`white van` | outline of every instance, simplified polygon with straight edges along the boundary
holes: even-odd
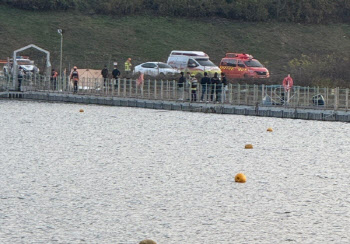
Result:
[[[168,59],[167,64],[185,73],[189,72],[196,75],[200,74],[202,77],[204,72],[207,72],[209,77],[212,77],[216,71],[220,75],[221,71],[219,67],[209,60],[209,56],[205,53],[201,51],[181,51],[175,50],[170,53]]]

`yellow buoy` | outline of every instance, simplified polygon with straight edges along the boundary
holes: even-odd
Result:
[[[235,182],[241,183],[245,183],[246,181],[246,176],[242,173],[238,173],[235,177]]]
[[[147,240],[144,240],[138,243],[141,244],[158,244],[154,241],[149,239],[145,239]]]
[[[84,110],[82,109],[80,109],[79,112],[84,112]]]
[[[273,132],[273,129],[272,128],[268,128],[267,131],[269,132]]]
[[[253,145],[251,144],[246,144],[245,147],[245,149],[253,149]]]

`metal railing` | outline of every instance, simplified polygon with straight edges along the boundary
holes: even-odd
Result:
[[[78,84],[78,90],[77,94],[84,95],[115,96],[119,97],[158,100],[198,102],[219,103],[224,103],[236,105],[262,106],[280,106],[296,108],[311,108],[341,110],[348,110],[349,106],[349,89],[310,87],[305,87],[295,86],[287,93],[281,85],[260,85],[238,84],[229,84],[225,87],[218,85],[208,85],[202,86],[199,82],[197,88],[194,92],[188,84],[184,84],[181,88],[176,80],[147,80],[141,81],[133,79],[112,79],[82,78]],[[0,91],[14,90],[29,91],[37,91],[61,93],[73,93],[74,90],[72,81],[67,77],[63,77],[55,79],[50,79],[49,77],[32,75],[31,77],[23,77],[20,89],[18,83],[14,86],[11,77],[0,77]]]

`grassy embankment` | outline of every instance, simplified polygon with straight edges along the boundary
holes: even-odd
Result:
[[[243,52],[251,54],[262,62],[271,72],[271,82],[279,82],[290,70],[288,62],[295,58],[300,58],[302,54],[310,56],[317,55],[323,56],[327,54],[349,55],[350,45],[350,26],[343,24],[315,25],[308,25],[288,23],[249,23],[233,21],[222,19],[193,19],[144,16],[129,16],[125,17],[86,15],[74,12],[34,12],[15,9],[0,5],[0,60],[11,56],[13,51],[26,45],[33,43],[51,52],[51,61],[54,67],[58,68],[60,51],[60,37],[57,32],[58,27],[64,30],[63,62],[65,67],[76,65],[81,68],[93,68],[100,69],[107,63],[111,69],[113,61],[118,61],[121,65],[127,57],[132,57],[134,65],[146,61],[166,61],[171,50],[199,50],[207,52],[217,65],[226,52]],[[292,74],[298,79],[294,82],[302,82],[302,77]],[[37,55],[33,50],[22,54]]]

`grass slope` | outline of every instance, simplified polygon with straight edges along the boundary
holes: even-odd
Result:
[[[217,65],[226,52],[243,52],[251,54],[262,62],[271,72],[273,81],[279,80],[289,72],[288,62],[295,58],[300,58],[301,54],[312,55],[318,54],[323,55],[328,54],[349,55],[350,45],[350,26],[343,24],[315,25],[306,25],[286,23],[250,23],[231,21],[223,19],[193,19],[146,16],[129,16],[123,17],[87,15],[74,12],[34,12],[15,9],[0,5],[0,60],[12,55],[12,51],[33,43],[51,52],[51,61],[54,67],[58,68],[60,53],[60,37],[57,32],[58,27],[64,30],[63,54],[64,58],[64,66],[68,68],[74,65],[84,68],[92,68],[101,69],[105,63],[111,68],[113,60],[123,64],[127,57],[132,57],[134,65],[146,61],[166,61],[171,50],[198,50],[207,52],[212,59]],[[25,53],[31,56],[39,55],[32,50]]]

